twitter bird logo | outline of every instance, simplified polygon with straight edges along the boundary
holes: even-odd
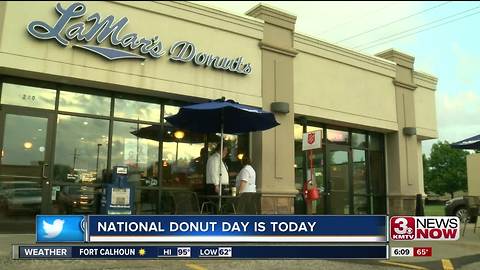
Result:
[[[85,216],[81,215],[37,215],[36,220],[36,236],[37,242],[85,242],[85,231],[83,223],[85,222]]]
[[[56,237],[62,232],[64,223],[65,221],[61,219],[55,219],[52,224],[47,223],[44,219],[43,224],[43,229],[45,233],[44,237],[47,238],[54,238]]]

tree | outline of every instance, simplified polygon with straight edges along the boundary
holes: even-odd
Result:
[[[443,194],[448,193],[453,198],[453,194],[454,192],[467,189],[466,157],[468,153],[462,150],[452,148],[447,141],[443,142],[439,141],[433,145],[429,159],[423,156],[425,186],[426,190],[434,192],[438,194]]]

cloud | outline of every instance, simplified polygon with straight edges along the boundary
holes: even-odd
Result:
[[[465,90],[461,91],[451,92],[442,91],[437,92],[437,112],[438,122],[439,140],[446,140],[450,142],[458,141],[475,135],[480,134],[480,94],[473,90]],[[430,140],[422,143],[423,149],[423,153],[430,153],[431,145],[438,140]]]
[[[463,48],[457,41],[452,44],[452,53],[457,62],[456,68],[454,69],[456,77],[458,78],[460,82],[466,85],[470,85],[476,82],[478,83],[478,76],[480,68],[480,56],[472,53]]]

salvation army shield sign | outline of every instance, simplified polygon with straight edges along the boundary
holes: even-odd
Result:
[[[302,147],[302,151],[309,150],[320,148],[321,148],[322,142],[322,130],[315,130],[317,131],[308,132],[303,134]]]

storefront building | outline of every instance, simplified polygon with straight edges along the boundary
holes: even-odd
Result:
[[[265,214],[302,213],[296,196],[310,173],[306,154],[300,150],[302,134],[308,131],[322,129],[322,147],[313,152],[314,180],[321,193],[313,212],[317,214],[413,214],[415,210],[415,194],[424,194],[421,147],[422,140],[437,138],[435,103],[436,77],[414,70],[414,57],[391,49],[371,57],[295,32],[296,17],[278,9],[263,5],[255,6],[243,16],[187,2],[0,2],[0,69],[1,91],[0,145],[2,152],[0,167],[0,202],[4,219],[0,227],[10,231],[21,228],[24,210],[51,213],[97,212],[98,208],[92,201],[94,190],[101,188],[109,171],[115,165],[128,165],[129,179],[135,186],[135,214],[162,214],[169,213],[161,198],[163,190],[188,189],[201,193],[205,182],[204,171],[205,151],[214,148],[215,134],[197,141],[168,130],[164,117],[177,113],[179,106],[223,97],[273,112],[280,125],[268,131],[228,136],[227,142],[231,150],[226,162],[231,172],[240,170],[238,155],[250,155],[257,174],[257,190],[261,195],[261,212]],[[161,126],[165,136],[160,141],[139,138],[131,133],[149,125]],[[6,226],[8,220],[15,220],[17,226]]]

